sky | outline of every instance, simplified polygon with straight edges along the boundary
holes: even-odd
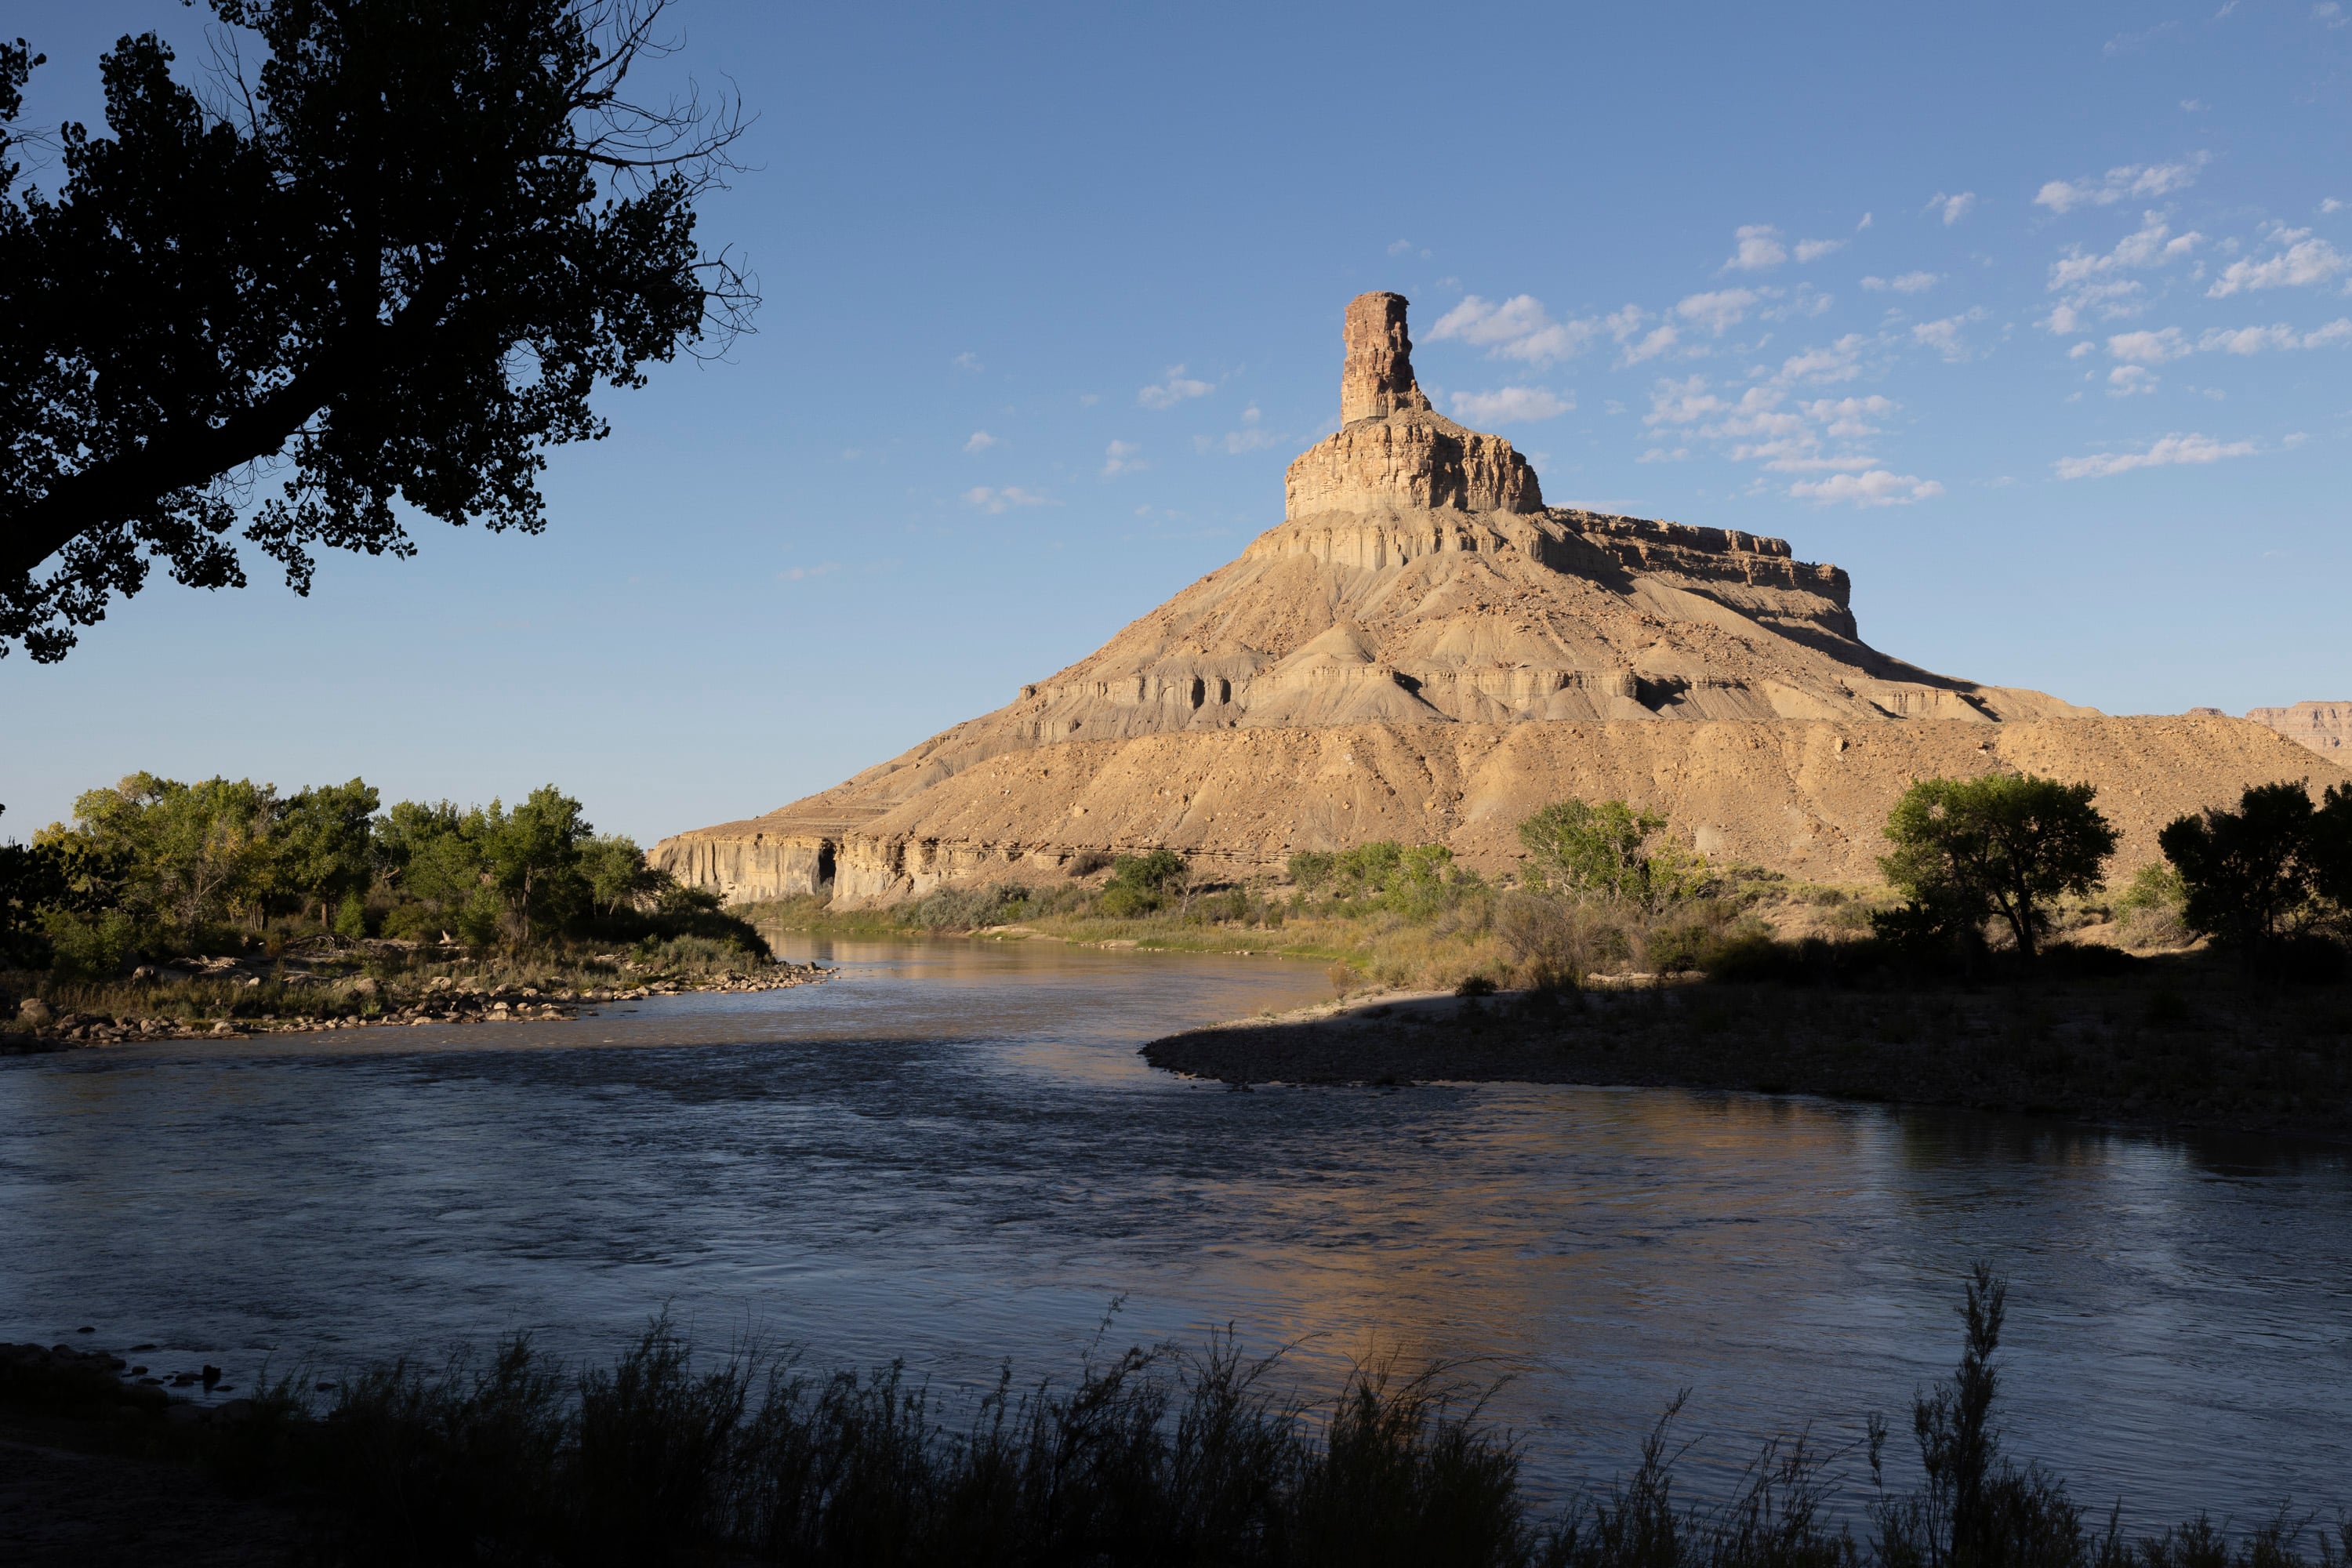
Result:
[[[886,758],[1071,663],[1281,520],[1284,466],[1336,425],[1343,306],[1367,289],[1408,295],[1420,381],[1445,414],[1507,436],[1537,464],[1547,500],[1786,537],[1798,557],[1846,566],[1864,638],[1928,668],[2131,714],[2352,698],[2352,3],[1791,5],[827,6],[677,0],[660,83],[739,92],[752,121],[731,185],[704,201],[700,233],[756,271],[763,304],[725,359],[656,367],[646,389],[600,395],[611,437],[550,454],[548,531],[535,539],[417,521],[415,560],[328,557],[306,599],[256,565],[243,592],[156,586],[114,609],[62,665],[0,659],[0,837],[21,837],[129,771],[300,784],[363,776],[392,798],[510,799],[551,781],[639,841],[772,809]],[[207,14],[164,0],[33,0],[7,24],[50,57],[27,92],[28,121],[99,121],[97,58],[118,35],[156,30],[200,71]]]

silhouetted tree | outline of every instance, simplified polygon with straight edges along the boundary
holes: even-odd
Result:
[[[2352,788],[2332,784],[2315,807],[2304,783],[2298,782],[2253,786],[2243,792],[2237,810],[2215,808],[2173,820],[2159,834],[2159,847],[2179,873],[2184,893],[2182,919],[2189,928],[2237,949],[2245,963],[2255,965],[2283,939],[2312,926],[2342,925],[2352,908]]]
[[[282,476],[243,530],[306,593],[317,546],[407,556],[415,547],[394,509],[534,533],[545,525],[537,480],[546,446],[604,436],[591,391],[643,384],[645,364],[740,327],[752,299],[738,268],[697,248],[695,198],[722,174],[740,123],[730,104],[644,106],[624,95],[631,68],[663,47],[652,32],[667,0],[208,0],[226,28],[213,102],[172,77],[173,52],[153,34],[123,38],[101,58],[108,137],[68,123],[55,139],[64,182],[53,195],[16,189],[21,89],[40,58],[22,40],[0,49],[0,654],[20,640],[37,660],[59,659],[115,595],[137,593],[156,561],[193,587],[245,584],[229,535],[257,478]],[[236,58],[241,37],[263,47],[256,71]]]

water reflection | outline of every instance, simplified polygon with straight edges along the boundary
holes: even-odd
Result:
[[[843,964],[840,981],[790,992],[654,1001],[575,1023],[345,1033],[296,1039],[125,1048],[0,1066],[0,1333],[42,1338],[89,1321],[114,1344],[151,1339],[247,1373],[271,1348],[369,1356],[533,1327],[562,1350],[603,1350],[664,1301],[716,1339],[756,1324],[837,1360],[906,1355],[936,1375],[986,1380],[1003,1353],[1040,1371],[1069,1366],[1123,1295],[1115,1340],[1200,1337],[1229,1321],[1255,1346],[1297,1342],[1301,1373],[1323,1376],[1368,1351],[1464,1359],[1514,1378],[1497,1401],[1553,1479],[1616,1471],[1667,1397],[1687,1386],[1703,1462],[1736,1468],[1753,1437],[1814,1417],[1832,1436],[1900,1402],[1952,1358],[1954,1282],[1971,1258],[1989,1256],[2015,1279],[2011,1430],[2093,1486],[2165,1508],[2189,1497],[2245,1513],[2285,1492],[2333,1499],[2352,1466],[2352,1185],[2339,1159],[2065,1132],[2046,1125],[1725,1095],[1506,1086],[1236,1093],[1152,1074],[1133,1051],[1157,1032],[1326,994],[1316,966],[1004,944],[800,944],[790,954]]]

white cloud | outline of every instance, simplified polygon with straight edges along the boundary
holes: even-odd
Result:
[[[1775,321],[1817,317],[1826,312],[1834,302],[1834,297],[1817,289],[1811,283],[1800,283],[1785,301],[1759,311],[1760,319]],[[1778,295],[1779,290],[1765,290],[1769,294]]]
[[[1452,401],[1456,416],[1480,425],[1533,421],[1552,417],[1574,409],[1573,396],[1564,399],[1546,388],[1535,386],[1505,386],[1487,393],[1454,393]]]
[[[2052,332],[2065,336],[2083,330],[2083,317],[2091,311],[2109,320],[2137,314],[2144,288],[2138,280],[2123,275],[2128,271],[2158,268],[2187,257],[2205,237],[2195,230],[2174,236],[2160,213],[2144,213],[2142,226],[2106,252],[2092,252],[2073,245],[2052,265],[2047,289],[2063,296],[2040,324]]]
[[[2224,458],[2253,454],[2258,448],[2252,440],[2224,444],[2195,433],[2168,435],[2155,442],[2146,452],[2124,452],[2061,458],[2053,466],[2061,479],[2113,476],[2143,468],[2211,463]]]
[[[1772,378],[1777,384],[1822,384],[1853,379],[1860,374],[1860,353],[1869,341],[1860,333],[1849,333],[1824,346],[1812,348],[1788,358]]]
[[[1923,346],[1933,348],[1948,363],[1961,363],[1972,357],[1972,349],[1960,336],[1962,327],[1986,317],[1987,312],[1980,307],[1947,318],[1915,324],[1910,331],[1914,341]]]
[[[1858,473],[1837,473],[1821,480],[1801,480],[1791,484],[1789,493],[1794,498],[1811,500],[1822,504],[1847,503],[1862,507],[1910,504],[1945,494],[1944,488],[1939,482],[1907,475],[1897,475],[1883,468]]]
[[[776,574],[776,580],[785,582],[799,582],[833,574],[842,569],[838,562],[827,562],[811,566],[796,566],[789,568]]]
[[[1219,447],[1229,455],[1239,455],[1275,445],[1279,437],[1261,427],[1254,426],[1226,433],[1222,438],[1196,437],[1196,448],[1204,452]]]
[[[1002,513],[1012,508],[1049,504],[1048,497],[1017,487],[992,488],[989,487],[977,487],[963,493],[961,499],[969,504],[993,514]]]
[[[2078,342],[2068,352],[2068,358],[2073,359],[2079,359],[2092,354],[2095,351],[2095,345],[2089,342]]]
[[[974,431],[962,447],[967,454],[977,454],[1002,444],[1001,440],[984,430]]]
[[[1873,226],[1874,217],[1871,213],[1866,212],[1855,227],[1857,234]]]
[[[1653,388],[1653,410],[1643,417],[1644,425],[1687,424],[1730,406],[1707,390],[1709,384],[1704,376],[1695,374],[1682,382],[1664,378]]]
[[[2109,395],[2121,397],[2141,393],[2152,393],[2160,381],[2156,373],[2143,364],[2127,363],[2115,367],[2108,374]]]
[[[2313,349],[2352,342],[2352,319],[2340,318],[2307,333],[2300,334],[2284,324],[2229,330],[2210,329],[2200,336],[2197,347],[2207,352],[2222,352],[2247,356],[2267,350]]]
[[[1107,447],[1105,462],[1100,471],[1101,477],[1108,479],[1125,473],[1139,471],[1150,466],[1138,459],[1141,447],[1139,444],[1114,439]]]
[[[1873,291],[1892,291],[1903,294],[1914,294],[1926,291],[1940,280],[1940,275],[1922,270],[1914,270],[1890,279],[1865,277],[1862,281],[1864,289]]]
[[[2105,344],[2110,356],[2120,361],[2145,365],[2158,365],[2185,356],[2193,352],[2178,328],[2166,328],[2158,331],[2146,330],[2109,336]]]
[[[2228,297],[2242,291],[2283,287],[2310,286],[2328,282],[2352,267],[2352,259],[2323,239],[2313,237],[2309,230],[2273,227],[2265,237],[2282,249],[2260,261],[2242,258],[2231,263],[2207,291],[2210,298]]]
[[[1706,328],[1717,336],[1739,322],[1760,298],[1756,292],[1744,288],[1699,293],[1685,297],[1675,308],[1675,315]]]
[[[2179,100],[2179,108],[2186,112],[2196,113],[2206,111],[2210,106],[2200,100],[2193,98]]]
[[[1408,239],[1401,238],[1391,243],[1387,247],[1387,255],[1397,256],[1409,252],[1414,248],[1414,243]]]
[[[2317,210],[2324,215],[2331,215],[2345,208],[2347,204],[2339,198],[2329,197],[2322,200]]]
[[[1800,263],[1808,263],[1844,248],[1848,242],[1844,239],[1829,240],[1823,239],[1810,239],[1798,242],[1793,248],[1793,255]]]
[[[2134,164],[2112,167],[2101,180],[2055,181],[2044,183],[2033,202],[2063,216],[2079,206],[2113,205],[2125,199],[2161,195],[2191,184],[2210,155],[2200,152],[2185,162],[2158,164]]]
[[[950,363],[954,367],[967,372],[977,373],[985,369],[982,362],[973,353],[969,351],[957,354]]]
[[[1850,439],[1880,433],[1879,427],[1867,423],[1872,418],[1882,417],[1900,406],[1883,395],[1874,395],[1863,397],[1849,396],[1838,399],[1821,399],[1800,405],[1808,417],[1824,426],[1824,434],[1834,438]]]
[[[1670,324],[1660,325],[1644,333],[1643,330],[1653,318],[1639,307],[1630,304],[1606,317],[1604,323],[1612,338],[1622,349],[1618,363],[1621,368],[1639,363],[1665,353],[1678,342],[1678,331]]]
[[[1183,363],[1169,367],[1165,383],[1142,387],[1138,394],[1138,403],[1146,407],[1162,410],[1175,406],[1183,401],[1206,395],[1214,390],[1213,384],[1186,377]]]
[[[1940,211],[1942,224],[1946,226],[1953,226],[1966,217],[1977,204],[1978,198],[1974,192],[1964,192],[1953,195],[1939,192],[1927,204],[1929,211]]]
[[[2347,18],[2338,0],[2321,0],[2311,7],[2310,15],[2314,21],[2326,27],[2333,29],[2346,26],[2352,18]]]
[[[1639,463],[1647,463],[1686,460],[1691,454],[1685,446],[1673,448],[1654,447],[1647,449],[1635,460]]]
[[[1600,334],[1601,323],[1588,320],[1556,322],[1535,297],[1522,293],[1498,304],[1471,294],[1438,320],[1426,335],[1429,341],[1456,340],[1489,349],[1489,356],[1520,360],[1539,367],[1580,353]]]
[[[1738,228],[1735,233],[1736,247],[1734,255],[1726,262],[1723,270],[1765,270],[1778,266],[1788,260],[1789,249],[1779,240],[1777,229],[1769,226],[1748,226]]]

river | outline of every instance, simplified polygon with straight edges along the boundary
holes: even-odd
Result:
[[[1233,1091],[1156,1074],[1134,1052],[1158,1033],[1328,995],[1318,967],[1269,959],[1116,953],[1019,942],[840,943],[781,937],[781,952],[840,965],[836,980],[790,991],[646,1000],[580,1020],[131,1046],[0,1062],[0,1337],[163,1347],[140,1358],[166,1370],[212,1361],[243,1385],[260,1369],[445,1351],[523,1328],[566,1354],[607,1353],[662,1307],[714,1347],[754,1331],[834,1365],[902,1358],[943,1385],[1068,1371],[1093,1346],[1202,1339],[1229,1323],[1250,1348],[1294,1345],[1290,1376],[1318,1387],[1365,1353],[1459,1362],[1465,1379],[1503,1381],[1488,1409],[1524,1436],[1539,1492],[1620,1473],[1667,1400],[1686,1388],[1690,1485],[1720,1489],[1767,1436],[1809,1424],[1817,1440],[1849,1442],[1877,1410],[1907,1447],[1909,1395],[1956,1357],[1959,1279],[1981,1257],[2012,1281],[2004,1408],[2012,1452],[2057,1464],[2084,1500],[2146,1521],[2204,1506],[2245,1521],[2283,1500],[2352,1505],[2352,1173],[2339,1152],[2270,1145],[2170,1142],[2008,1120],[1719,1093],[1520,1086]]]

